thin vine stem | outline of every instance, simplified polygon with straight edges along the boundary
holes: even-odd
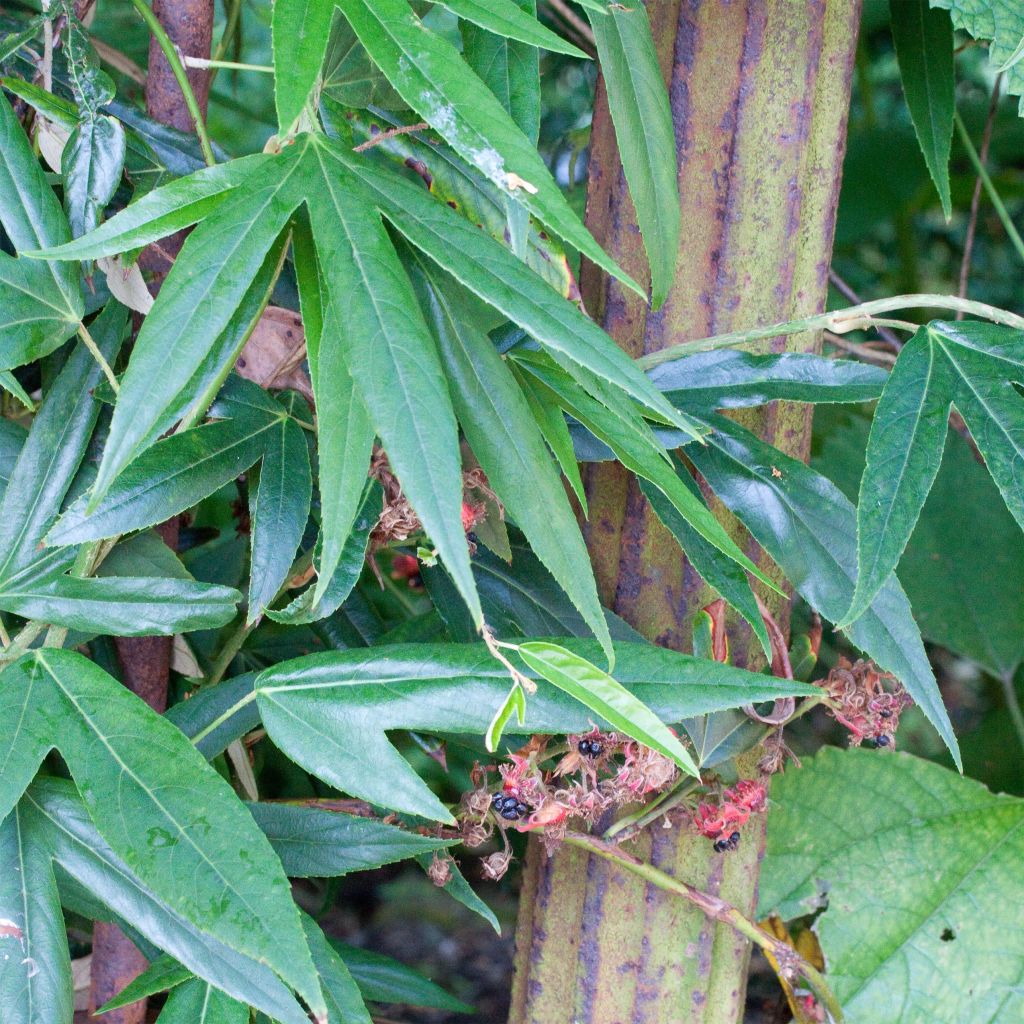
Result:
[[[1010,717],[1022,749],[1024,751],[1024,713],[1016,692],[1013,675],[1004,673],[1000,675],[1000,680]]]
[[[837,334],[870,327],[877,323],[918,328],[908,322],[877,319],[878,315],[897,310],[917,308],[935,308],[956,311],[961,310],[967,314],[1020,330],[1024,330],[1024,317],[988,304],[951,295],[914,293],[873,300],[843,309],[761,327],[731,332],[690,342],[683,342],[639,358],[636,363],[644,370],[696,353],[733,347],[759,340],[817,330],[830,330]]]
[[[213,166],[217,163],[198,101],[189,81],[180,53],[148,4],[143,0],[131,0],[132,4],[146,23],[150,31],[164,55],[181,90],[188,110],[194,122],[196,132],[206,165]]]
[[[712,919],[726,924],[773,956],[780,966],[784,976],[803,976],[816,997],[826,1008],[835,1024],[841,1024],[844,1019],[841,1007],[822,974],[786,943],[772,936],[749,920],[735,907],[723,900],[689,885],[626,853],[616,846],[584,833],[568,833],[564,840],[566,844],[582,849],[613,863],[643,879],[647,883],[684,898]]]
[[[79,323],[78,334],[100,367],[111,386],[115,394],[119,394],[120,386],[115,374],[83,323]]]
[[[183,56],[183,62],[186,67],[200,69],[222,69],[242,71],[248,71],[273,74],[274,70],[273,66],[230,61],[218,59]]]
[[[954,111],[954,122],[960,139],[975,170],[983,185],[1004,228],[1020,259],[1024,262],[1024,243],[994,185],[985,165],[974,146],[958,111]]]

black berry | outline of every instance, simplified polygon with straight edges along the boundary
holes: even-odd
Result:
[[[504,794],[497,792],[492,795],[491,802],[496,809],[500,810],[503,805],[504,799]]]
[[[518,815],[521,817],[527,814],[529,810],[528,806],[522,802],[518,802],[515,806]]]
[[[878,747],[886,747],[890,745],[891,741],[891,736],[883,734],[878,737],[876,741]]]
[[[515,807],[501,810],[501,817],[511,821],[518,820],[519,814]]]
[[[728,848],[728,840],[724,839],[718,839],[713,844],[713,848],[716,853],[720,853],[725,852]]]
[[[602,750],[602,745],[599,740],[594,739],[590,743],[590,750],[591,756],[599,756]]]

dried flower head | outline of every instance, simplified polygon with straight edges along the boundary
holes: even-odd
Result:
[[[914,703],[904,688],[890,673],[882,672],[873,662],[860,659],[853,663],[842,657],[825,679],[817,682],[827,693],[829,698],[829,713],[850,732],[850,746],[865,744],[877,747],[892,747],[901,712]]]
[[[440,887],[445,886],[452,876],[452,865],[453,861],[451,857],[445,854],[439,853],[435,853],[427,872],[429,878],[434,885]]]

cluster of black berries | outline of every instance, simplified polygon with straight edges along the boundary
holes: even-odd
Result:
[[[602,751],[602,743],[597,739],[581,739],[578,743],[577,748],[580,754],[585,756],[596,757],[600,755]]]
[[[503,818],[510,821],[519,820],[529,812],[529,807],[524,803],[513,796],[499,792],[492,795],[492,808]]]
[[[718,853],[729,851],[735,851],[738,847],[741,837],[740,832],[734,831],[727,837],[723,837],[715,841],[713,845],[714,851]]]

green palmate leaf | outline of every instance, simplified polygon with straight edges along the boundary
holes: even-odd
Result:
[[[0,510],[0,588],[17,581],[19,575],[39,557],[38,548],[45,533],[57,515],[83,459],[101,407],[91,393],[103,377],[100,368],[84,346],[78,346],[70,355],[63,369],[48,390],[12,472]],[[127,309],[112,301],[90,327],[98,349],[110,363],[120,346],[127,319]]]
[[[851,1024],[881,1021],[910,1024],[925,1020],[993,1024],[1019,1019],[1024,1012],[1020,979],[1024,970],[1024,934],[1018,926],[1022,891],[1019,867],[1024,851],[1024,801],[990,793],[984,787],[933,764],[904,755],[875,757],[868,751],[840,751],[827,748],[801,769],[789,771],[773,786],[767,852],[762,875],[759,916],[775,910],[788,918],[828,905],[814,926],[827,962],[829,983]]]
[[[955,84],[952,22],[945,13],[929,8],[928,0],[890,0],[891,24],[903,88],[922,153],[938,192],[947,222],[952,214],[949,171],[955,104],[954,92]]]
[[[312,491],[312,481],[308,447],[303,429],[289,417],[280,420],[279,427],[269,434],[256,486],[250,486],[251,556],[250,582],[247,615],[249,623],[255,621],[285,582],[308,521]]]
[[[25,823],[21,807],[15,807],[0,824],[0,941],[0,1003],[3,1007],[5,1024],[42,1024],[46,1022],[66,1022],[72,1019],[74,1004],[70,961],[60,903],[49,850]]]
[[[83,310],[77,266],[32,264],[0,253],[0,368],[9,368],[42,356],[53,350],[75,332]],[[70,236],[68,224],[10,104],[0,104],[0,222],[16,252],[20,253],[66,242]]]
[[[52,260],[90,260],[119,254],[139,248],[199,221],[212,212],[229,197],[230,192],[252,175],[264,173],[273,157],[257,154],[199,170],[185,178],[176,179],[138,199],[83,238],[61,244],[54,244],[31,253],[34,257]]]
[[[56,746],[66,761],[100,833],[142,881],[196,927],[248,957],[266,964],[301,993],[314,1011],[323,1004],[286,879],[268,843],[226,783],[173,725],[167,722],[105,672],[75,652],[47,649],[26,656],[0,673],[0,728],[10,744],[0,788],[0,815],[8,814],[48,751]],[[190,879],[187,887],[178,883],[184,873]],[[151,757],[154,747],[162,751],[159,759]]]
[[[163,439],[142,453],[117,479],[95,511],[89,512],[85,495],[68,509],[47,536],[47,544],[66,545],[113,536],[156,524],[190,507],[251,467],[282,431],[287,416],[281,406],[272,409],[242,412],[230,419],[218,420]],[[259,390],[255,385],[247,384],[247,389]]]
[[[367,870],[450,846],[454,841],[422,836],[373,819],[301,806],[276,803],[257,803],[248,805],[254,818],[271,843],[289,877],[336,877],[356,871]]]
[[[715,589],[750,625],[770,662],[772,656],[768,632],[746,573],[737,563],[725,558],[694,529],[663,493],[648,481],[640,479],[639,486],[658,518],[671,532],[687,555],[688,560],[709,586]],[[703,501],[698,486],[678,457],[674,455],[673,462],[678,478],[697,500]]]
[[[930,0],[931,7],[949,9],[955,28],[966,32],[976,39],[991,41],[987,51],[993,68],[1005,71],[1008,93],[1022,97],[1019,110],[1024,117],[1024,63],[1020,59],[1020,45],[1024,37],[1024,10],[1012,0]]]
[[[610,273],[638,291],[638,286],[604,253],[573,212],[535,148],[477,76],[466,65],[461,55],[444,37],[424,29],[404,0],[340,0],[339,6],[367,50],[399,93],[459,154],[483,171],[497,186],[518,201],[551,230]]]
[[[102,212],[113,196],[119,184],[124,164],[126,145],[125,131],[120,122],[107,115],[84,119],[72,132],[62,153],[61,166],[65,189],[65,205],[72,234],[77,237],[91,230],[99,223]]]
[[[672,284],[681,231],[681,216],[676,174],[676,145],[668,97],[645,8],[641,2],[628,7],[612,4],[607,15],[590,17],[623,168],[650,264],[652,307],[661,306]]]
[[[539,52],[535,46],[519,43],[473,24],[470,19],[461,26],[466,62],[490,89],[529,141],[536,145],[539,136],[540,108]],[[529,15],[536,16],[536,0],[509,0]]]
[[[428,732],[484,734],[496,708],[505,700],[509,683],[507,671],[490,656],[484,645],[407,644],[314,655],[281,664],[261,674],[253,694],[243,697],[239,710],[255,696],[263,722],[274,742],[293,759],[332,785],[373,803],[440,820],[451,820],[445,808],[389,743],[385,731],[397,728]],[[813,693],[812,688],[698,660],[646,644],[616,644],[616,677],[664,722],[789,693]],[[543,681],[528,702],[524,732],[567,733],[586,727],[596,713]],[[600,656],[599,644],[578,641],[564,643],[587,661]],[[540,674],[527,667],[525,673],[538,679]]]
[[[366,1000],[383,1003],[400,1003],[412,1006],[432,1008],[458,1013],[472,1013],[472,1008],[449,994],[435,984],[398,961],[388,956],[331,939],[330,943],[342,959]]]
[[[248,1006],[233,999],[207,982],[193,979],[178,986],[172,991],[158,1018],[159,1024],[249,1024],[250,1015]]]
[[[341,957],[328,941],[323,932],[313,919],[303,913],[302,924],[314,964],[319,975],[328,1010],[327,1024],[372,1024],[358,987]]]
[[[825,617],[835,622],[848,610],[856,577],[856,516],[852,505],[832,483],[724,417],[713,418],[712,444],[698,449],[692,445],[688,453],[700,473],[723,502],[735,514],[778,565],[800,595]],[[851,641],[882,667],[900,679],[960,764],[957,743],[904,592],[895,578],[888,579],[865,614],[847,630]]]
[[[336,18],[333,22],[322,73],[321,100],[327,98],[347,107],[363,110],[371,107],[392,110],[405,109],[405,105],[381,71],[372,62],[350,26],[343,18]]]
[[[282,1024],[308,1024],[308,1016],[267,964],[242,954],[217,939],[210,931],[192,925],[172,902],[159,898],[113,850],[97,831],[72,783],[56,780],[37,780],[24,796],[19,809],[33,835],[54,861],[89,893],[159,948],[165,950],[192,972],[236,998],[266,1012]],[[94,916],[105,916],[90,909]]]
[[[379,518],[382,507],[382,490],[378,482],[372,482],[365,488],[363,499],[337,565],[321,598],[316,600],[316,587],[310,587],[284,607],[277,609],[267,609],[267,616],[274,621],[291,625],[312,623],[331,616],[349,596],[358,581],[364,566],[371,533]]]
[[[142,325],[122,384],[89,507],[95,509],[119,472],[130,462],[170,404],[176,399],[183,384],[200,368],[212,347],[224,332],[299,200],[287,187],[299,163],[300,147],[297,143],[278,159],[277,175],[264,177],[228,198],[192,232],[161,289],[159,300]]]
[[[408,180],[377,165],[368,166],[357,161],[339,147],[334,152],[364,184],[385,216],[406,238],[487,303],[524,329],[564,365],[585,367],[614,386],[620,387],[658,418],[685,427],[684,420],[617,345],[573,303],[558,295],[501,245]]]
[[[627,421],[583,392],[564,374],[538,353],[522,352],[515,357],[556,394],[561,405],[589,431],[606,444],[627,469],[651,483],[663,493],[675,509],[708,545],[777,592],[777,586],[739,548],[696,493],[684,485],[669,463],[661,446],[645,424]]]
[[[487,3],[482,0],[435,0],[459,17],[504,38],[515,40],[548,50],[586,59],[588,55],[549,30],[537,20],[533,11],[528,13],[514,0],[497,0]]]
[[[858,577],[852,605],[843,621],[851,622],[862,614],[891,573],[908,542],[939,467],[946,438],[952,391],[948,365],[931,342],[927,328],[922,328],[903,349],[877,407],[867,450],[867,465],[862,480],[858,509]]]
[[[323,63],[335,7],[334,0],[283,0],[273,6],[272,25],[275,98],[279,129],[282,134],[287,133],[300,115],[317,81]]]
[[[699,772],[690,755],[675,736],[647,706],[617,681],[580,656],[556,644],[539,641],[532,641],[519,646],[517,653],[527,665],[554,685],[568,693],[604,719],[614,728],[673,760],[684,772],[698,778]]]
[[[170,635],[191,630],[222,627],[234,617],[241,594],[233,588],[179,579],[107,576],[96,579],[86,579],[54,573],[36,577],[27,575],[4,585],[0,591],[0,608],[18,615],[87,632],[101,632],[121,636]]]
[[[481,303],[426,259],[414,257],[417,270],[412,277],[447,370],[458,418],[467,439],[490,483],[538,556],[580,612],[609,654],[611,639],[597,593],[585,545],[562,483],[520,388],[485,332],[486,312]]]
[[[722,349],[687,356],[657,365],[647,372],[651,380],[680,409],[697,411],[755,406],[778,400],[818,403],[855,403],[873,400],[880,396],[889,374],[881,368],[849,360],[829,358],[811,354],[785,353],[777,355],[758,355],[734,349]]]
[[[481,620],[461,518],[462,487],[457,428],[440,360],[408,279],[376,210],[352,197],[353,182],[329,150],[321,146],[323,192],[307,196],[321,270],[327,286],[325,328],[333,322],[345,325],[345,335],[324,329],[317,354],[317,381],[322,392],[351,374],[388,457],[424,527],[455,580],[478,626]],[[326,571],[317,585],[320,597],[331,575]]]

